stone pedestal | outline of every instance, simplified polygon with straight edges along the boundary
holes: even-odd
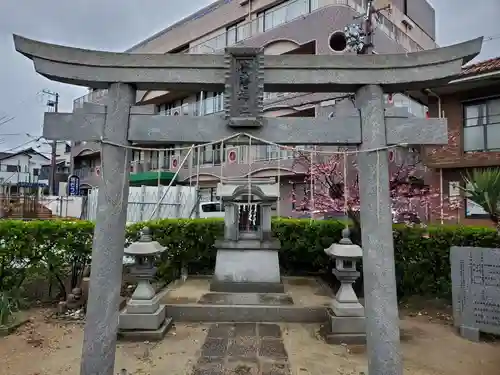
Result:
[[[275,240],[264,241],[258,240],[244,240],[234,241],[225,240],[215,242],[218,249],[216,265],[213,280],[211,284],[210,290],[215,292],[238,293],[284,293],[284,286],[281,280],[278,253],[280,245],[279,241]]]
[[[365,317],[337,316],[331,309],[327,309],[328,320],[324,331],[324,335],[327,343],[339,345],[339,344],[358,345],[366,344],[366,336]]]
[[[120,314],[119,321],[119,336],[128,339],[145,340],[154,341],[162,339],[171,325],[172,319],[166,317],[166,310],[165,305],[159,305],[159,296],[155,296],[151,299],[147,300],[137,300],[131,299],[125,308]]]

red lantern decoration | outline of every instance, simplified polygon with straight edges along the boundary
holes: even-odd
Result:
[[[237,162],[237,149],[235,148],[231,148],[227,150],[227,159],[228,163],[229,163],[233,164]]]

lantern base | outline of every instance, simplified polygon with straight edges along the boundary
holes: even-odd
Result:
[[[165,321],[166,317],[166,305],[160,305],[154,312],[150,313],[137,313],[129,311],[128,305],[120,314],[119,321],[119,326],[120,330],[127,331],[153,331],[157,330],[162,326]]]
[[[364,317],[364,307],[358,302],[341,302],[336,298],[334,298],[331,304],[331,309],[336,316],[343,317]]]
[[[172,324],[172,318],[167,318],[159,328],[155,330],[126,330],[120,329],[118,332],[118,338],[123,340],[130,341],[159,341],[163,339],[166,334],[169,330]]]
[[[328,319],[327,324],[323,327],[322,334],[328,344],[336,344],[361,345],[366,344],[366,336],[365,317],[355,316],[337,316],[332,309],[327,309],[327,313]]]
[[[148,300],[138,299],[131,298],[127,303],[126,307],[129,314],[152,314],[156,312],[160,306],[160,295],[155,295],[154,297]]]

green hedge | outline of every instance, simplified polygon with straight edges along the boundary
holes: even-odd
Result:
[[[57,283],[62,290],[69,271],[74,278],[90,260],[93,224],[85,221],[70,222],[66,221],[0,221],[0,290],[9,290],[20,286],[35,275],[44,275]],[[449,249],[452,245],[487,247],[500,247],[500,239],[495,230],[486,228],[442,226],[419,229],[396,225],[394,229],[395,254],[399,296],[404,297],[415,295],[449,297],[451,293],[450,282]],[[223,234],[223,221],[219,219],[205,219],[185,220],[167,219],[147,223],[155,239],[168,248],[160,262],[159,275],[167,281],[177,276],[181,267],[187,267],[190,274],[208,274],[213,272],[216,253],[213,242]],[[288,219],[274,219],[273,231],[281,242],[280,263],[283,273],[295,275],[320,274],[329,275],[330,263],[323,249],[340,239],[343,224],[336,221],[319,221]],[[137,239],[139,231],[146,223],[140,223],[127,227],[127,243]],[[21,263],[23,268],[13,266]]]

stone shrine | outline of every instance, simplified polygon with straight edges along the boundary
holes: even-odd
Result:
[[[453,246],[450,251],[454,325],[460,329],[460,335],[472,341],[478,341],[481,332],[500,335],[500,249],[491,248],[459,247]]]
[[[278,254],[280,247],[280,242],[272,237],[271,226],[271,213],[272,205],[276,203],[279,197],[279,187],[274,178],[268,178],[262,179],[252,178],[251,181],[234,179],[218,184],[217,193],[224,207],[225,216],[224,221],[224,239],[216,241],[215,246],[218,248],[214,275],[210,290],[216,292],[243,293],[284,293],[284,287],[281,281]]]

